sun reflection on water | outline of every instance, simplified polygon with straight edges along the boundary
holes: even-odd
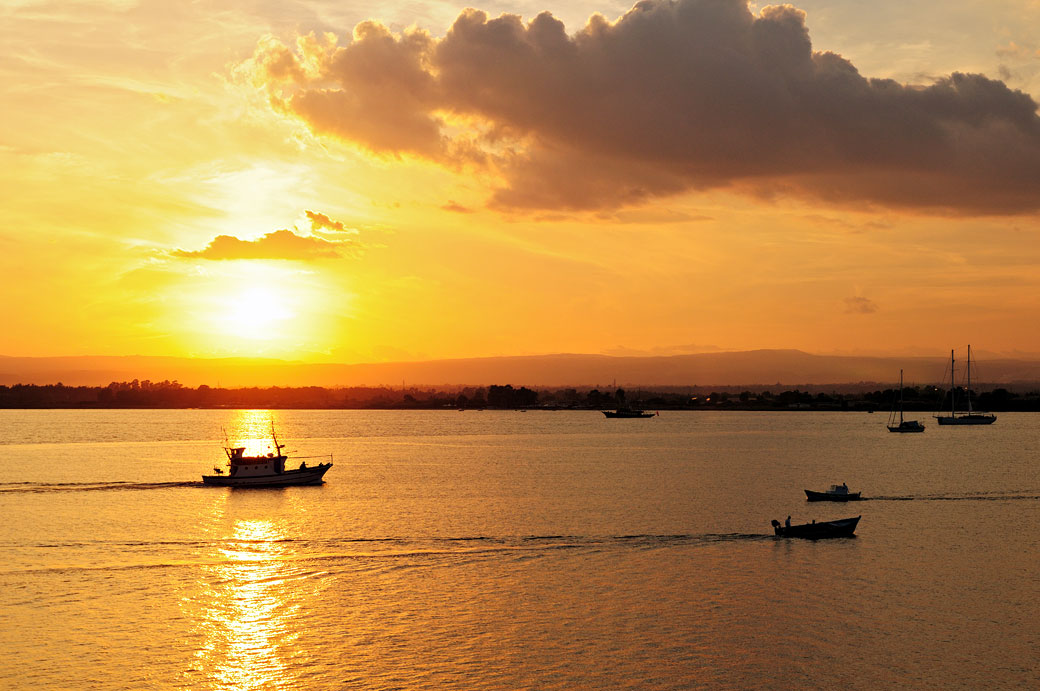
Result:
[[[275,411],[260,409],[235,411],[234,416],[225,430],[229,444],[233,447],[246,447],[246,456],[265,455],[275,451],[272,440],[272,429],[276,428]]]
[[[285,538],[274,521],[266,519],[236,520],[229,536],[220,542],[215,554],[217,561],[204,569],[205,579],[201,600],[202,610],[194,615],[203,632],[204,643],[196,653],[195,673],[203,673],[207,687],[236,690],[282,688],[292,687],[292,674],[288,661],[295,657],[293,650],[298,634],[294,622],[300,603],[292,597],[293,570],[287,561]],[[192,686],[197,687],[198,680],[194,678]]]

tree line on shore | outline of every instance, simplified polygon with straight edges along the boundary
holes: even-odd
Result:
[[[899,398],[899,389],[829,391],[806,389],[753,390],[739,387],[659,387],[629,390],[618,388],[534,388],[499,385],[437,389],[433,387],[288,387],[216,388],[208,386],[186,387],[175,381],[113,382],[104,387],[70,386],[58,384],[0,386],[0,408],[262,408],[341,409],[607,409],[627,406],[652,410],[730,409],[735,410],[890,410]],[[1040,411],[1040,389],[1017,393],[1003,387],[987,391],[971,391],[975,409],[991,411]],[[935,386],[905,387],[902,393],[904,411],[932,411],[949,408],[949,399]],[[962,389],[955,390],[956,399],[963,402],[968,392]]]

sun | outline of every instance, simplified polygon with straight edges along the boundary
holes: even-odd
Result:
[[[328,351],[342,335],[343,331],[337,328],[353,294],[338,284],[331,283],[328,277],[308,268],[280,266],[271,262],[240,261],[232,263],[196,267],[168,287],[161,300],[165,307],[160,323],[180,340],[193,355],[208,357],[259,357],[305,359]],[[335,295],[335,304],[330,303],[330,295]]]
[[[284,338],[285,330],[296,314],[289,295],[275,284],[254,284],[237,287],[231,291],[219,301],[218,318],[222,331],[227,335],[251,341],[274,341]]]

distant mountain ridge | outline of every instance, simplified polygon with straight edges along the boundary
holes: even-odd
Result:
[[[353,364],[302,363],[282,360],[239,358],[210,359],[140,356],[0,357],[0,384],[54,384],[102,386],[114,381],[175,380],[186,386],[249,387],[253,386],[322,387],[372,386],[481,386],[503,384],[549,387],[627,386],[745,386],[750,389],[866,383],[892,386],[903,368],[906,385],[940,384],[949,360],[944,357],[873,357],[817,355],[795,350],[754,350],[666,356],[626,357],[580,354],[563,354],[452,359],[411,362]],[[999,359],[979,361],[976,385],[993,387],[1040,382],[1040,360]]]

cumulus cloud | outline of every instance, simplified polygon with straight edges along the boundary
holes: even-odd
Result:
[[[341,257],[342,244],[315,237],[298,235],[287,229],[274,231],[251,241],[227,235],[218,235],[204,249],[196,251],[177,250],[172,253],[175,257],[217,260],[244,259],[271,259],[306,260]]]
[[[795,195],[838,203],[872,204],[938,213],[1016,213],[1040,210],[1040,119],[1034,99],[984,75],[955,73],[923,86],[863,77],[852,63],[836,53],[813,51],[804,12],[789,5],[765,7],[756,15],[745,0],[643,0],[614,23],[596,14],[574,35],[547,11],[528,22],[508,13],[493,19],[480,10],[466,9],[441,39],[415,28],[398,35],[372,20],[357,26],[349,43],[339,46],[333,37],[302,36],[291,48],[270,38],[262,41],[246,67],[267,91],[275,108],[304,120],[315,132],[342,139],[379,154],[417,156],[455,168],[474,167],[500,181],[489,202],[498,207],[563,210],[617,208],[684,191],[729,186],[759,195]]]
[[[845,313],[862,314],[869,314],[877,312],[878,308],[877,304],[865,297],[847,297],[844,300],[846,306]]]

